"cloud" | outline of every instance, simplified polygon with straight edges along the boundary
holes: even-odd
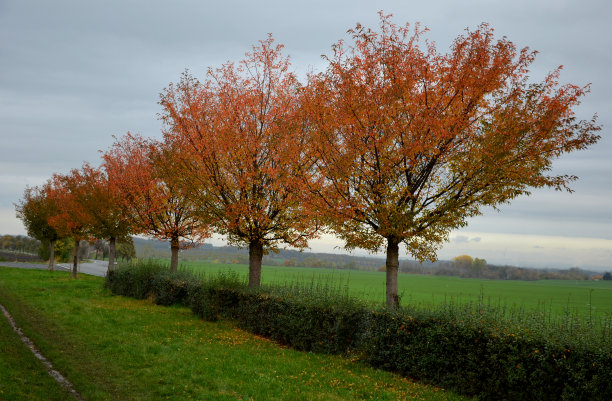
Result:
[[[465,243],[474,242],[478,243],[483,239],[479,236],[470,238],[469,236],[462,235],[458,235],[453,238],[452,239],[453,242],[458,243]]]
[[[469,242],[469,237],[462,235],[457,235],[457,236],[453,238],[453,241],[457,243],[465,243]]]

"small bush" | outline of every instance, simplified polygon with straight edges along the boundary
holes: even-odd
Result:
[[[182,271],[172,273],[166,270],[163,270],[153,275],[150,287],[151,294],[155,303],[159,305],[163,305],[167,306],[175,304],[181,304],[185,306],[190,306],[190,298],[196,287],[200,285],[200,281],[190,273]]]
[[[240,295],[247,291],[247,286],[244,280],[240,280],[236,274],[231,271],[226,273],[220,273],[202,280],[197,286],[192,287],[192,292],[189,298],[189,305],[193,313],[200,317],[206,321],[217,321],[220,315],[231,318],[236,317],[236,309],[239,303]]]
[[[115,294],[132,297],[138,299],[143,299],[147,298],[153,294],[153,284],[156,277],[169,269],[153,261],[139,261],[132,264],[120,265],[115,269],[108,272],[105,281],[105,286],[111,290]]]
[[[270,287],[259,291],[241,294],[239,308],[235,318],[241,328],[266,337],[300,350],[324,353],[343,353],[355,348],[361,323],[365,308],[362,302],[352,298],[331,287],[303,286]]]

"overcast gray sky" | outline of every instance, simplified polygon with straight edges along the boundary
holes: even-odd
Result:
[[[26,234],[15,214],[13,204],[19,200],[26,185],[39,185],[55,172],[65,173],[86,161],[99,164],[99,151],[109,148],[113,136],[129,131],[160,138],[158,94],[187,68],[201,78],[208,66],[216,67],[228,60],[237,61],[269,32],[284,46],[297,73],[322,69],[321,54],[329,54],[331,45],[346,35],[346,31],[358,22],[376,28],[379,10],[394,14],[395,23],[420,22],[430,29],[427,38],[436,41],[439,51],[446,51],[456,35],[487,21],[500,37],[505,36],[520,47],[528,46],[540,52],[530,74],[536,81],[559,65],[565,66],[560,80],[581,85],[592,83],[591,91],[577,111],[578,118],[590,118],[596,111],[603,127],[601,141],[589,150],[563,157],[555,163],[555,173],[579,175],[573,195],[542,189],[502,207],[500,213],[489,211],[471,221],[466,228],[453,234],[438,256],[448,258],[465,253],[496,263],[512,263],[525,266],[582,267],[612,271],[612,151],[611,125],[612,4],[609,0],[453,1],[286,1],[155,1],[147,0],[63,1],[0,0],[0,234]],[[341,244],[328,237],[312,243],[313,251],[328,251]]]

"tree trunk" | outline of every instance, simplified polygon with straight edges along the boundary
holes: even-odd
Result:
[[[263,244],[259,241],[251,241],[249,244],[249,287],[259,287],[261,279],[261,269],[263,254]]]
[[[386,272],[386,305],[390,308],[395,308],[399,307],[398,288],[398,278],[399,256],[399,241],[395,238],[391,237],[387,239]]]
[[[80,240],[76,240],[75,238],[75,245],[74,252],[73,265],[72,274],[73,278],[77,278],[78,259],[79,249]]]
[[[55,271],[54,270],[54,248],[56,240],[50,240],[50,253],[48,269],[51,272]]]
[[[177,272],[178,268],[178,262],[179,246],[179,242],[178,238],[174,238],[172,239],[171,240],[171,261],[170,268],[171,272]]]
[[[114,270],[115,257],[116,249],[116,238],[112,236],[109,240],[109,262],[107,270],[109,272],[113,270]]]

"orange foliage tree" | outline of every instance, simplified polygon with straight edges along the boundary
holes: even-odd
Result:
[[[66,175],[56,174],[53,175],[48,185],[45,186],[46,192],[46,196],[51,199],[58,206],[58,213],[49,217],[48,222],[59,234],[63,238],[73,238],[75,243],[72,272],[73,278],[77,277],[79,247],[81,240],[88,238],[88,231],[92,224],[92,220],[91,216],[86,209],[82,208],[78,198],[78,194],[86,190],[82,181],[76,170],[72,170],[71,174]]]
[[[59,210],[55,202],[47,196],[46,186],[50,184],[48,183],[40,187],[26,187],[22,200],[16,206],[17,217],[21,219],[27,231],[28,235],[41,241],[41,242],[48,241],[49,243],[50,255],[48,268],[52,272],[54,268],[54,250],[55,242],[60,239],[60,235],[54,227],[49,224],[49,218],[58,214]]]
[[[109,258],[108,271],[112,270],[114,266],[117,240],[126,239],[132,231],[132,222],[131,217],[121,203],[122,196],[115,185],[110,182],[104,169],[91,167],[88,163],[84,163],[80,170],[72,170],[71,174],[72,180],[79,184],[71,187],[71,195],[76,205],[80,207],[82,213],[87,219],[87,233],[89,239],[106,239],[109,243]]]
[[[259,286],[261,277],[261,263],[264,252],[277,250],[280,243],[299,248],[307,247],[307,240],[315,235],[317,224],[305,202],[307,193],[304,186],[310,172],[304,152],[307,138],[304,122],[299,117],[298,92],[300,85],[295,75],[288,71],[290,64],[281,54],[282,46],[273,43],[270,37],[253,48],[237,66],[229,63],[216,70],[209,69],[206,80],[202,83],[185,73],[178,84],[172,84],[162,93],[160,103],[164,109],[160,116],[165,124],[165,140],[177,149],[177,165],[183,168],[182,172],[174,175],[200,208],[201,215],[212,224],[216,232],[227,236],[229,242],[240,246],[247,245],[249,250],[249,286]]]
[[[319,194],[319,205],[329,218],[336,233],[345,240],[347,247],[377,251],[386,246],[387,306],[398,306],[397,283],[399,245],[404,242],[409,253],[420,260],[435,259],[437,250],[451,230],[465,225],[468,217],[479,215],[482,207],[498,205],[528,192],[530,187],[549,187],[566,189],[573,176],[548,176],[552,161],[565,153],[585,148],[598,140],[595,117],[589,121],[576,121],[573,110],[589,87],[558,84],[559,69],[554,70],[541,82],[529,84],[527,73],[536,53],[526,48],[519,50],[507,39],[495,40],[492,27],[484,25],[457,38],[447,54],[439,53],[432,42],[420,43],[425,29],[397,25],[381,13],[380,30],[376,31],[358,25],[351,32],[354,43],[350,48],[341,42],[334,46],[325,72],[311,77],[303,103],[313,129],[313,155],[326,185],[314,191]]]
[[[118,201],[132,221],[134,232],[154,237],[158,239],[170,241],[171,251],[171,271],[178,271],[178,250],[196,246],[211,235],[208,226],[201,218],[196,216],[194,204],[173,181],[169,179],[173,172],[169,158],[171,152],[165,144],[128,133],[114,144],[103,156],[104,161],[103,166],[113,190],[119,194]]]

